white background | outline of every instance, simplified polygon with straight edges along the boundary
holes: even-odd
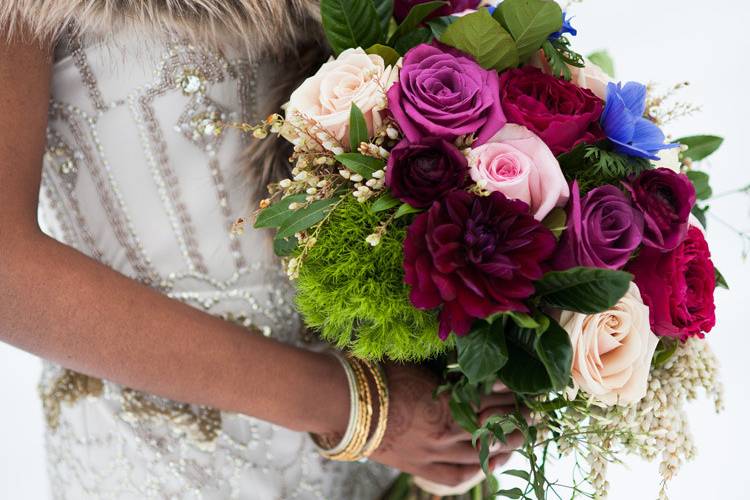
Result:
[[[707,164],[715,192],[720,193],[750,184],[750,155],[745,154],[750,144],[750,103],[748,25],[750,21],[750,3],[740,0],[589,0],[570,9],[579,32],[574,45],[583,54],[606,47],[615,59],[619,78],[644,82],[652,81],[669,84],[687,79],[692,85],[680,96],[702,106],[702,112],[669,125],[666,131],[676,137],[689,134],[712,133],[726,137],[725,147]],[[727,410],[717,417],[707,401],[699,401],[690,407],[693,433],[699,448],[699,457],[684,468],[671,487],[671,497],[676,500],[709,499],[737,500],[750,498],[750,472],[746,469],[745,460],[750,444],[747,418],[750,413],[749,365],[750,361],[747,321],[750,292],[750,265],[741,258],[741,241],[736,234],[712,218],[709,222],[709,239],[717,265],[727,277],[732,288],[731,292],[719,291],[717,297],[719,324],[706,338],[721,359],[726,390]],[[43,454],[43,421],[35,387],[41,363],[32,356],[0,344],[0,499],[42,499],[48,496]],[[658,488],[656,465],[630,460],[628,468],[616,467],[610,474],[613,500],[653,499]],[[750,196],[729,196],[712,203],[716,216],[741,229],[750,229]]]

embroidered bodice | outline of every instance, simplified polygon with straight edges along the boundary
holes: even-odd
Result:
[[[178,39],[160,40],[114,36],[106,42],[86,42],[74,36],[59,45],[54,69],[39,214],[45,232],[119,272],[202,310],[240,323],[285,342],[308,343],[293,308],[293,289],[275,261],[267,233],[251,230],[240,236],[231,231],[233,221],[249,212],[254,171],[240,156],[247,140],[236,130],[217,131],[217,121],[258,121],[257,105],[273,82],[264,77],[267,63],[196,46]],[[335,464],[319,458],[308,437],[249,417],[168,401],[47,364],[40,388],[48,421],[48,450],[53,493],[60,498],[125,498],[376,499],[394,474],[374,464]]]

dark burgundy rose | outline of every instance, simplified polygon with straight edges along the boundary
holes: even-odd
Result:
[[[632,205],[626,195],[614,186],[608,185],[597,187],[581,198],[577,183],[573,182],[572,195],[568,211],[567,229],[563,233],[553,263],[554,268],[563,270],[578,266],[595,267],[611,269],[620,269],[625,266],[636,248],[641,244],[643,236],[643,217]]]
[[[644,248],[627,269],[634,274],[634,281],[639,288],[644,302],[649,308],[652,331],[657,335],[679,338],[684,340],[691,336],[702,337],[715,326],[715,306],[714,302],[715,272],[709,249],[702,232],[697,227],[690,227],[684,241],[672,251],[664,252],[654,248]]]
[[[416,208],[427,208],[446,193],[454,189],[464,187],[467,181],[468,169],[467,160],[463,153],[452,144],[437,138],[425,138],[416,143],[410,143],[407,139],[403,139],[392,151],[388,161],[386,183],[394,197]]]
[[[448,4],[441,7],[432,13],[427,20],[443,16],[447,16],[455,13],[459,13],[469,9],[476,9],[481,0],[448,0]],[[425,3],[431,0],[395,0],[394,5],[394,16],[398,22],[403,21],[414,6],[420,4]]]
[[[663,251],[673,250],[684,239],[688,229],[688,219],[696,199],[695,187],[686,175],[677,173],[667,168],[658,168],[644,172],[632,179],[626,184],[635,205],[644,215],[644,245]]]
[[[594,95],[590,90],[581,88],[574,84],[547,74],[534,67],[527,66],[504,72],[500,78],[501,104],[507,120],[512,123],[523,125],[538,135],[556,155],[568,152],[581,142],[592,143],[606,138],[598,122],[603,110],[603,101]]]
[[[432,205],[428,211],[417,216],[409,228],[404,245],[405,282],[411,286],[410,300],[417,308],[432,309],[441,306],[439,335],[443,340],[452,332],[462,336],[468,334],[475,319],[506,311],[529,311],[523,301],[534,293],[534,281],[542,277],[543,271],[542,263],[551,256],[556,243],[553,234],[530,215],[528,205],[521,201],[508,199],[502,193],[494,192],[489,197],[482,197],[460,190],[454,190]]]

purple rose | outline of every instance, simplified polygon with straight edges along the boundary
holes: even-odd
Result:
[[[468,56],[453,49],[422,44],[408,51],[404,58],[398,81],[388,91],[389,109],[403,132],[411,142],[417,142],[424,136],[438,137],[451,142],[461,135],[477,134],[476,146],[484,143],[496,133],[506,122],[499,100],[499,78],[497,72],[484,69]]]
[[[455,13],[459,13],[469,9],[476,9],[481,0],[448,0],[448,4],[441,7],[428,16],[427,20],[443,16],[447,16]],[[430,0],[395,0],[394,7],[394,16],[398,22],[402,22],[407,16],[410,10],[415,6],[419,4],[425,3]]]
[[[476,318],[485,318],[497,312],[510,311],[529,311],[524,301],[534,293],[534,281],[541,278],[544,272],[543,263],[552,255],[556,240],[551,232],[528,213],[528,205],[522,201],[509,199],[499,192],[494,192],[485,198],[462,190],[454,190],[435,202],[428,211],[417,216],[408,229],[404,247],[405,282],[411,286],[410,300],[417,308],[430,309],[441,307],[439,336],[444,340],[451,332],[466,336]]]
[[[668,251],[674,249],[685,239],[688,229],[688,219],[696,199],[695,187],[686,175],[676,173],[666,168],[657,168],[643,172],[637,177],[630,179],[626,184],[635,205],[643,214],[644,220],[644,245],[663,251]]]
[[[467,184],[468,162],[463,153],[452,144],[439,138],[425,138],[416,143],[410,143],[407,139],[403,139],[391,152],[388,162],[386,183],[394,197],[416,208],[426,208],[445,194],[454,189],[463,187]]]
[[[641,244],[643,236],[643,217],[631,204],[626,195],[612,185],[604,185],[590,191],[581,198],[577,183],[573,182],[572,193],[568,214],[567,230],[563,233],[553,265],[555,269],[563,270],[578,266],[596,267],[611,269],[619,269],[625,266],[636,248]]]

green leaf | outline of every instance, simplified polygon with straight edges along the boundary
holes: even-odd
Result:
[[[471,406],[467,403],[461,402],[451,397],[449,404],[452,416],[456,423],[468,432],[473,433],[479,428],[476,414]]]
[[[699,200],[706,200],[712,197],[713,192],[709,182],[709,175],[703,171],[689,170],[686,174],[693,184],[696,192],[696,198]]]
[[[519,499],[524,497],[524,494],[522,490],[516,487],[511,489],[499,490],[497,493],[498,496],[505,497],[513,499]]]
[[[332,49],[337,55],[347,49],[360,47],[364,48],[382,42],[384,37],[381,22],[372,22],[379,17],[372,0],[321,0],[320,6],[322,21],[327,39]]]
[[[529,474],[527,471],[519,469],[513,469],[509,470],[506,470],[500,473],[502,474],[517,477],[526,481],[529,481]]]
[[[504,0],[495,11],[494,16],[498,20],[502,19],[502,23],[509,31],[516,43],[519,62],[525,62],[538,50],[551,34],[560,30],[562,26],[562,11],[558,4],[550,0]]]
[[[536,283],[536,292],[546,305],[556,308],[588,314],[603,312],[614,306],[626,293],[633,277],[630,273],[605,269],[581,267],[577,267],[568,270],[547,272],[543,278]]]
[[[445,1],[430,1],[428,2],[420,3],[413,6],[407,16],[397,28],[389,40],[389,45],[394,45],[395,40],[411,32],[420,26],[425,19],[437,9],[449,3]]]
[[[588,59],[593,63],[600,67],[609,77],[615,78],[615,71],[614,62],[612,58],[609,53],[605,50],[601,50],[592,53],[588,55]]]
[[[364,142],[369,142],[369,134],[366,121],[362,112],[358,106],[352,101],[350,112],[350,130],[349,134],[350,146],[351,151],[355,152],[359,149],[359,145]]]
[[[386,161],[354,152],[350,153],[344,153],[335,156],[335,159],[342,164],[348,169],[362,176],[367,179],[371,177],[373,172],[383,169]]]
[[[691,212],[701,224],[705,229],[707,226],[707,221],[706,214],[709,209],[709,205],[699,205],[697,204],[692,208]]]
[[[386,193],[381,196],[372,204],[371,209],[372,213],[388,210],[400,204],[402,202],[395,198],[389,193]]]
[[[716,287],[720,287],[729,290],[729,286],[725,278],[722,274],[718,269],[719,268],[714,268],[715,272],[715,277]]]
[[[509,326],[506,336],[508,344],[515,345],[532,357],[540,362],[541,368],[545,373],[545,382],[549,381],[549,387],[556,390],[560,390],[567,386],[569,380],[572,361],[572,349],[568,333],[555,321],[548,319],[546,328],[529,329]]]
[[[384,45],[380,44],[376,44],[368,48],[366,52],[369,54],[379,55],[383,59],[386,66],[392,66],[396,64],[401,56],[396,50],[391,47]]]
[[[659,342],[655,351],[652,361],[652,367],[659,367],[663,365],[673,356],[676,351],[679,341],[662,337]]]
[[[481,322],[479,327],[475,329],[467,336],[456,336],[456,342],[458,353],[458,363],[463,373],[467,377],[470,384],[478,384],[493,375],[504,366],[508,358],[508,354],[503,331],[503,322],[499,321],[492,324]]]
[[[543,52],[550,65],[551,73],[555,76],[563,78],[569,81],[571,80],[571,73],[570,66],[581,67],[585,67],[585,61],[582,56],[574,51],[570,47],[570,41],[563,36],[553,41],[547,40],[542,44]]]
[[[276,237],[279,238],[286,238],[294,236],[298,232],[306,230],[324,219],[331,207],[339,201],[338,197],[315,201],[304,207],[292,212],[290,216],[282,224]]]
[[[290,195],[284,198],[263,210],[258,213],[254,226],[256,228],[271,228],[281,226],[286,219],[294,212],[289,209],[290,203],[304,203],[306,199],[306,194]]]
[[[410,214],[418,213],[423,211],[423,209],[413,207],[407,203],[403,203],[396,212],[395,217],[397,219]]]
[[[522,328],[536,329],[542,326],[537,320],[528,314],[519,312],[509,312],[504,314],[514,322],[518,326]]]
[[[374,6],[381,24],[381,29],[383,34],[387,34],[391,20],[392,20],[394,7],[394,0],[373,0]]]
[[[707,135],[699,135],[686,137],[675,140],[674,143],[682,144],[688,147],[687,151],[682,153],[683,156],[694,161],[699,161],[704,159],[714,153],[723,144],[723,138],[717,136]]]
[[[274,252],[277,256],[284,257],[292,254],[297,247],[299,242],[294,236],[287,238],[282,238],[274,237],[273,244]]]
[[[400,37],[394,42],[393,46],[396,51],[401,54],[404,54],[417,45],[430,42],[433,38],[431,30],[429,28],[423,27],[410,32]]]
[[[516,66],[519,61],[517,48],[513,39],[496,20],[492,18],[486,8],[462,17],[447,27],[440,39],[441,42],[456,48],[472,56],[482,67],[499,71]]]
[[[550,230],[557,239],[559,239],[562,233],[566,228],[567,218],[567,212],[562,207],[556,207],[548,213],[542,222],[542,224]]]
[[[433,19],[427,22],[427,24],[431,31],[434,37],[439,39],[447,28],[449,26],[458,19],[458,17],[452,16],[444,16],[437,18]]]

